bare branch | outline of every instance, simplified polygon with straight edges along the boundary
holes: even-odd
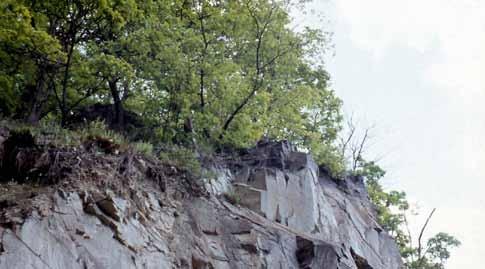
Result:
[[[352,114],[350,118],[347,122],[348,127],[349,129],[349,133],[346,139],[341,138],[342,146],[342,156],[346,157],[345,156],[345,155],[347,148],[348,144],[351,142],[356,130],[355,126],[353,123],[353,116]]]
[[[359,161],[361,161],[363,152],[369,136],[369,128],[365,129],[364,137],[362,139],[360,143],[356,149],[356,154],[354,154],[353,165],[353,171],[357,171],[356,170],[358,167]]]
[[[436,208],[434,208],[429,215],[421,229],[418,239],[418,259],[420,267],[423,261],[422,248],[422,237],[429,222],[436,210]]]

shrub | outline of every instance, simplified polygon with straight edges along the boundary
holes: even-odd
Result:
[[[142,141],[143,142],[138,142],[134,143],[132,147],[133,147],[134,151],[141,154],[149,156],[152,156],[153,154],[153,146],[151,143]]]
[[[241,204],[241,197],[237,194],[234,192],[226,192],[228,193],[223,193],[223,197],[230,203],[233,205]]]
[[[81,141],[79,133],[64,128],[54,120],[46,118],[46,119],[41,120],[38,126],[30,128],[33,135],[38,139],[40,144],[52,144],[57,147],[68,146],[79,146]]]
[[[68,129],[63,128],[54,120],[48,117],[46,117],[40,121],[38,125],[34,126],[24,123],[7,120],[0,121],[0,126],[5,126],[15,132],[29,132],[36,139],[36,143],[40,145],[53,145],[56,147],[70,147],[79,146],[81,141],[80,135],[78,133]]]
[[[179,146],[174,145],[165,149],[160,152],[159,157],[161,161],[186,170],[193,175],[199,178],[202,174],[202,170],[200,162],[197,157],[197,154],[192,150],[185,147]]]
[[[112,130],[108,129],[107,125],[103,122],[105,121],[96,120],[89,123],[88,122],[87,128],[81,130],[82,139],[84,140],[95,137],[107,139],[111,140],[113,143],[121,145],[127,145],[127,142],[125,138],[120,134]]]
[[[336,148],[332,146],[322,145],[312,151],[312,153],[318,165],[326,168],[329,172],[331,176],[337,179],[341,179],[344,177],[346,168],[344,160],[342,156],[338,153]]]

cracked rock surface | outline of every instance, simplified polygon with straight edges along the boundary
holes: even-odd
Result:
[[[309,155],[297,152],[285,142],[261,145],[228,161],[209,166],[216,178],[205,182],[205,187],[198,189],[188,184],[182,173],[176,173],[173,168],[153,176],[156,164],[139,156],[109,156],[78,169],[54,185],[32,187],[27,185],[2,184],[0,204],[0,268],[48,268],[53,269],[76,268],[195,268],[259,268],[400,269],[402,265],[398,250],[393,240],[376,222],[376,214],[368,199],[362,179],[353,178],[337,181],[322,173]],[[230,193],[237,198],[230,202],[221,193]],[[87,155],[76,153],[75,159],[84,162]]]

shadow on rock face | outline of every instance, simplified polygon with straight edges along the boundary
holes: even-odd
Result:
[[[373,267],[368,264],[367,260],[355,253],[355,251],[351,248],[350,247],[351,254],[354,261],[358,269],[373,269]]]
[[[8,137],[4,141],[0,147],[0,183],[10,182],[25,183],[30,182],[40,184],[51,184],[56,183],[57,179],[72,168],[68,167],[57,167],[57,162],[60,152],[50,149],[45,149],[36,144],[35,139],[28,129],[20,131],[11,131]]]
[[[36,146],[34,138],[29,131],[26,130],[22,131],[15,131],[11,132],[8,138],[4,141],[3,146],[2,154],[0,158],[1,166],[0,170],[2,175],[0,181],[5,182],[12,181],[22,182],[28,179],[30,173],[40,155],[40,152]]]

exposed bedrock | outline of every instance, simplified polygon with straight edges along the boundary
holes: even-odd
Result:
[[[125,192],[113,187],[75,183],[68,186],[58,183],[23,199],[24,202],[0,202],[0,268],[48,268],[53,269],[76,268],[229,268],[255,268],[398,269],[402,267],[401,259],[395,243],[377,223],[375,210],[368,199],[366,190],[361,178],[350,177],[339,182],[320,172],[310,155],[295,151],[287,142],[263,144],[229,161],[212,163],[208,168],[215,177],[205,182],[208,195],[192,195],[188,192],[181,194],[180,190],[184,185],[169,181],[161,189],[158,182],[143,177],[146,173],[142,162],[135,159],[130,174],[143,176],[134,184],[122,182]],[[105,169],[95,163],[89,170]],[[26,210],[26,200],[31,209]]]

